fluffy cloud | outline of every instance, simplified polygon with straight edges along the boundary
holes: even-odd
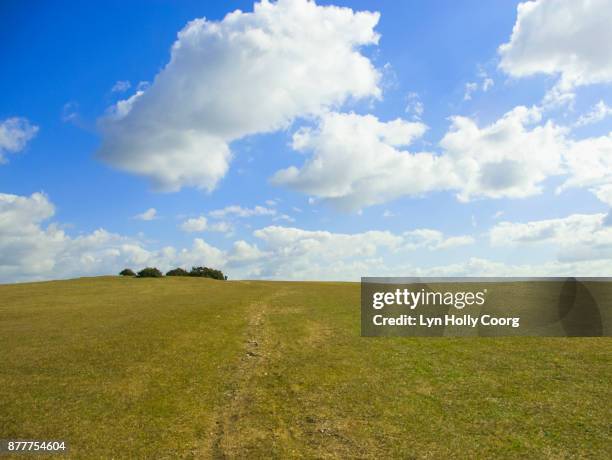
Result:
[[[486,92],[494,86],[494,80],[488,76],[487,72],[481,67],[478,72],[478,76],[481,80],[479,84],[479,82],[466,82],[464,89],[464,95],[463,100],[467,101],[471,100],[474,93],[480,89],[482,92]]]
[[[608,106],[603,100],[600,100],[588,113],[581,115],[574,125],[574,126],[578,127],[588,125],[599,122],[607,117],[612,116],[612,107]]]
[[[464,262],[428,267],[407,267],[404,272],[409,272],[416,276],[424,277],[429,276],[441,277],[445,276],[506,277],[514,276],[519,277],[552,277],[562,276],[571,277],[597,277],[612,271],[612,264],[609,259],[572,261],[552,261],[539,264],[511,264],[480,258],[471,258]]]
[[[523,223],[502,222],[496,225],[490,232],[490,240],[493,245],[514,245],[545,244],[552,245],[558,252],[559,260],[566,261],[608,259],[612,258],[612,226],[607,225],[606,214],[575,214],[563,218],[542,220]]]
[[[310,231],[294,228],[271,226],[254,232],[254,236],[262,243],[263,251],[254,245],[261,258],[254,257],[242,269],[247,276],[278,279],[315,280],[357,280],[362,276],[397,276],[404,273],[413,276],[599,276],[612,270],[612,259],[589,257],[567,257],[554,261],[537,264],[511,264],[479,258],[470,258],[466,261],[438,266],[414,265],[391,261],[389,256],[403,250],[428,249],[448,249],[473,242],[470,236],[447,237],[434,230],[424,229],[407,232],[401,235],[377,231],[349,234],[320,231]]]
[[[597,197],[601,201],[605,203],[612,208],[612,184],[606,184],[604,185],[600,185],[591,189],[591,190]]]
[[[564,0],[538,0],[518,4],[518,16],[509,42],[498,48],[501,58],[500,67],[512,76],[523,77],[540,73],[547,74],[560,75],[559,87],[561,92],[578,85],[612,82],[612,60],[610,54],[610,47],[605,43],[612,43],[612,29],[609,24],[612,13],[612,0],[590,0],[586,1]]]
[[[357,279],[374,265],[381,266],[380,252],[401,246],[402,238],[389,232],[374,231],[355,234],[342,234],[323,231],[311,231],[295,228],[276,226],[269,226],[254,232],[254,236],[262,243],[266,256],[262,260],[252,262],[249,271],[256,277],[283,279],[303,279],[307,280],[326,279]]]
[[[451,127],[440,143],[446,159],[450,162],[455,173],[460,176],[459,196],[460,200],[468,200],[473,197],[486,197],[493,198],[512,197],[517,198],[538,194],[541,190],[541,184],[548,176],[562,173],[562,155],[565,148],[565,130],[549,121],[543,125],[533,125],[542,119],[539,109],[520,106],[515,108],[493,123],[480,129],[473,120],[466,117],[453,117]]]
[[[459,199],[465,201],[477,197],[524,197],[541,192],[541,184],[548,176],[562,173],[562,154],[566,146],[565,130],[549,122],[543,125],[530,126],[541,120],[539,109],[519,106],[492,124],[481,128],[468,117],[453,117],[451,127],[441,141],[442,154],[424,152],[412,153],[398,148],[407,145],[425,132],[425,125],[399,119],[389,122],[382,122],[372,115],[330,113],[325,115],[316,129],[301,129],[293,135],[293,148],[300,151],[313,151],[312,155],[301,168],[291,167],[277,172],[272,179],[273,184],[289,186],[350,210],[385,202],[404,195],[417,196],[428,192],[442,190],[457,191]]]
[[[263,241],[272,250],[280,252],[285,256],[296,257],[306,256],[314,258],[321,257],[326,260],[332,260],[337,257],[374,256],[378,248],[382,247],[395,248],[400,246],[402,242],[401,237],[385,231],[372,231],[355,234],[342,234],[325,231],[312,231],[289,227],[275,226],[269,226],[254,232],[254,236]]]
[[[282,214],[273,218],[273,221],[284,221],[292,223],[295,222],[295,219],[287,214]]]
[[[211,245],[201,238],[195,238],[190,248],[178,249],[172,246],[150,249],[143,241],[109,232],[103,229],[73,237],[66,233],[55,223],[45,224],[54,216],[54,206],[44,194],[36,193],[28,197],[4,194],[0,194],[0,282],[61,278],[116,273],[124,267],[141,268],[145,266],[156,266],[164,271],[174,267],[188,268],[194,265],[208,265],[228,271],[232,278],[354,279],[364,274],[390,274],[394,267],[387,264],[384,258],[398,251],[429,250],[442,250],[471,242],[469,237],[448,237],[434,230],[421,229],[398,235],[384,231],[373,231],[351,234],[307,230],[278,226],[270,226],[257,230],[253,234],[257,244],[241,240],[235,242],[226,250]]]
[[[37,193],[27,197],[5,194],[0,194],[0,280],[5,281],[15,280],[14,276],[28,278],[41,273],[46,273],[55,266],[57,258],[66,239],[62,230],[54,225],[42,230],[39,224],[53,215],[55,211],[53,206],[43,194]]]
[[[155,219],[157,215],[157,212],[155,208],[150,208],[140,214],[134,215],[134,219],[145,221],[150,221]]]
[[[28,197],[0,193],[0,282],[49,279],[117,273],[124,267],[140,268],[146,266],[156,266],[164,271],[174,267],[188,268],[195,265],[206,265],[223,269],[233,278],[245,278],[357,280],[365,275],[394,276],[408,273],[414,276],[461,276],[547,275],[592,276],[607,273],[612,269],[612,228],[606,215],[574,215],[567,218],[521,224],[500,223],[491,234],[492,244],[555,244],[564,250],[559,260],[537,265],[509,265],[489,260],[472,258],[464,262],[442,266],[412,265],[394,261],[393,256],[414,250],[442,250],[473,242],[470,236],[446,236],[435,230],[419,229],[397,235],[386,231],[373,231],[350,234],[306,230],[279,226],[268,226],[252,233],[258,244],[238,240],[226,250],[211,245],[201,238],[195,238],[190,247],[179,249],[169,246],[150,250],[142,241],[112,233],[102,229],[75,237],[68,236],[57,224],[44,225],[54,215],[54,206],[44,194],[36,193]]]
[[[453,174],[445,164],[430,153],[413,154],[397,149],[408,144],[425,132],[426,128],[422,123],[405,121],[400,119],[388,122],[382,122],[372,115],[330,113],[323,116],[317,129],[301,129],[293,135],[293,148],[300,151],[313,151],[312,155],[301,168],[291,167],[277,172],[272,179],[273,184],[288,186],[323,199],[342,208],[355,209],[384,202],[405,194],[416,194],[445,186],[439,179]]]
[[[190,233],[207,231],[219,232],[226,233],[231,231],[232,229],[231,225],[226,222],[219,222],[209,223],[205,216],[200,216],[196,218],[190,218],[184,221],[179,227],[184,231]]]
[[[50,225],[43,229],[41,223],[51,217],[55,212],[53,204],[42,193],[35,193],[28,197],[0,193],[0,280],[5,281],[56,277],[62,277],[67,273],[66,266],[74,264],[81,265],[82,273],[87,273],[88,268],[87,263],[104,255],[94,248],[102,241],[108,242],[112,237],[101,229],[89,235],[71,239],[56,225]],[[105,244],[105,250],[110,248]]]
[[[163,270],[178,266],[187,267],[206,264],[216,267],[225,267],[229,259],[244,257],[244,247],[227,252],[210,245],[200,238],[194,239],[191,247],[178,250],[171,246],[150,250],[141,241],[109,232],[103,229],[74,237],[69,236],[55,223],[44,225],[55,214],[54,206],[44,194],[35,193],[28,197],[0,193],[0,282],[64,278],[78,276],[112,274],[127,266],[138,268],[146,266],[157,266]]]
[[[212,211],[209,213],[211,217],[218,218],[228,217],[233,216],[240,218],[246,218],[256,216],[271,216],[276,215],[276,210],[257,205],[253,208],[246,208],[236,205],[231,205],[233,206],[228,206],[222,209]]]
[[[254,236],[260,241],[263,248],[262,259],[253,260],[249,268],[251,275],[264,278],[321,279],[356,279],[369,274],[390,275],[400,273],[403,267],[390,263],[386,260],[392,255],[419,249],[432,250],[441,250],[472,243],[473,239],[469,236],[447,237],[438,231],[427,229],[419,229],[398,235],[387,231],[371,231],[349,234],[320,231],[313,231],[289,227],[269,226],[254,232]]]
[[[0,164],[7,162],[3,154],[8,153],[15,153],[23,150],[26,145],[36,134],[39,128],[36,126],[31,124],[27,119],[18,117],[13,117],[0,122]]]
[[[405,112],[412,115],[413,120],[420,120],[424,112],[424,103],[420,100],[420,96],[415,92],[409,92],[406,98],[407,100],[407,104],[405,108]]]
[[[569,176],[558,190],[559,192],[565,189],[575,187],[583,187],[590,188],[593,193],[601,200],[612,206],[612,197],[610,193],[610,189],[612,185],[612,133],[607,135],[595,138],[590,138],[570,143],[569,147],[564,157],[565,167]]]
[[[229,256],[229,266],[240,266],[246,263],[260,261],[268,255],[260,250],[256,245],[252,245],[245,241],[239,240],[234,243],[231,254]]]
[[[478,84],[475,82],[469,82],[465,84],[465,88],[463,100],[467,101],[472,99],[472,95],[478,88]]]
[[[201,232],[207,229],[207,219],[203,216],[196,218],[192,218],[188,219],[181,224],[181,229],[186,232]]]
[[[348,8],[321,6],[306,0],[280,0],[274,3],[262,0],[251,13],[236,11],[217,22],[200,19],[193,20],[180,32],[172,48],[170,61],[156,77],[150,87],[119,103],[99,124],[104,140],[98,155],[112,166],[149,177],[158,190],[175,191],[186,185],[211,191],[226,173],[231,159],[230,142],[251,134],[271,132],[285,127],[297,117],[317,115],[330,108],[337,107],[350,98],[378,97],[380,75],[368,58],[360,53],[361,46],[378,43],[378,35],[373,31],[380,17],[377,13],[355,12]]]
[[[405,247],[411,249],[426,248],[432,250],[438,250],[451,248],[473,244],[475,240],[472,236],[466,235],[450,237],[446,237],[442,232],[431,229],[417,229],[403,234],[405,242]]]

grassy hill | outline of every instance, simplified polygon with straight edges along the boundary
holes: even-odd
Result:
[[[557,338],[360,338],[359,333],[359,285],[351,283],[228,282],[189,278],[140,279],[106,277],[75,280],[0,286],[0,438],[67,439],[73,458],[236,458],[337,457],[382,458],[390,456],[406,458],[474,457],[607,458],[611,448],[612,338],[579,339]]]

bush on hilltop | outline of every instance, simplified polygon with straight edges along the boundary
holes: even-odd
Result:
[[[176,268],[171,270],[166,273],[166,276],[190,276],[190,273],[182,268]]]
[[[192,271],[188,274],[191,275],[189,276],[210,278],[220,280],[227,280],[227,276],[224,275],[222,271],[214,269],[207,267],[192,267]]]
[[[162,277],[163,275],[161,271],[155,267],[147,267],[138,272],[138,277],[142,278],[145,277],[150,277],[155,278]]]
[[[130,269],[129,268],[125,268],[118,274],[121,276],[128,276],[135,277],[136,275],[136,273]]]

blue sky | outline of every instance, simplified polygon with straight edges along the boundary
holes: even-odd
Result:
[[[3,96],[0,102],[0,194],[0,238],[0,282],[112,273],[124,267],[209,265],[221,267],[233,278],[355,279],[362,275],[489,274],[530,274],[611,275],[612,237],[607,214],[612,201],[612,55],[595,51],[611,37],[604,20],[612,15],[611,1],[581,2],[546,0],[528,3],[517,17],[518,2],[396,2],[283,0],[253,13],[253,2],[154,1],[138,2],[3,2],[0,10],[5,24],[0,32]],[[176,37],[195,18],[207,18],[191,27],[193,38]],[[576,21],[571,31],[562,23],[563,11]],[[180,44],[174,66],[168,65],[174,42]],[[294,135],[305,132],[305,147],[299,151]],[[234,23],[224,16],[239,8]],[[303,64],[307,76],[292,72]],[[137,217],[152,208],[147,220]]]

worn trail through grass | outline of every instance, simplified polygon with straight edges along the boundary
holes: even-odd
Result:
[[[215,435],[211,440],[211,457],[216,459],[235,458],[242,455],[241,446],[248,434],[236,431],[236,423],[248,412],[254,403],[253,378],[257,373],[266,375],[266,370],[269,360],[274,358],[273,354],[280,354],[281,350],[272,348],[273,342],[270,331],[266,323],[271,300],[281,297],[289,291],[285,288],[252,303],[247,308],[247,318],[246,337],[243,354],[240,358],[233,375],[229,390],[225,394],[226,403],[218,411]]]

